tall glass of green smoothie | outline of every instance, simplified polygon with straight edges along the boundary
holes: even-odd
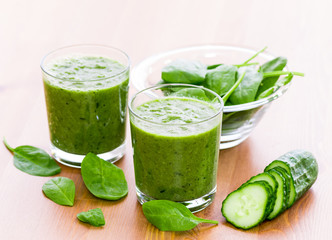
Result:
[[[41,65],[48,118],[52,155],[61,163],[74,167],[79,167],[85,155],[90,152],[94,153],[106,160],[114,162],[122,157],[125,151],[125,136],[126,114],[130,64],[128,56],[122,51],[112,47],[96,45],[77,45],[62,48],[47,54],[42,60]]]
[[[203,87],[183,84],[165,84],[146,89],[134,95],[129,104],[130,122],[132,142],[137,197],[141,204],[147,201],[157,199],[164,199],[183,203],[193,212],[201,210],[208,206],[213,200],[216,190],[217,169],[219,154],[219,142],[222,116],[223,102],[219,95]]]

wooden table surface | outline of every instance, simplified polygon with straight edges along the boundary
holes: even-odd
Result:
[[[35,177],[22,172],[14,167],[11,153],[0,143],[0,239],[291,239],[332,239],[331,229],[332,211],[332,142],[330,138],[332,131],[332,59],[331,2],[302,0],[291,1],[241,0],[230,1],[222,0],[139,0],[121,0],[71,1],[14,0],[0,2],[0,138],[5,137],[12,146],[27,144],[48,150],[49,138],[43,89],[39,64],[42,57],[51,50],[68,45],[82,43],[95,43],[115,46],[126,51],[131,58],[133,66],[151,54],[186,46],[201,44],[227,44],[260,49],[267,45],[270,52],[288,57],[290,69],[306,73],[305,78],[295,78],[289,91],[281,98],[274,102],[259,125],[245,142],[234,148],[220,151],[218,175],[218,188],[215,200],[209,207],[195,215],[220,221],[218,226],[202,224],[190,231],[177,233],[160,231],[147,222],[143,214],[141,206],[136,200],[132,150],[128,133],[127,149],[125,157],[115,164],[124,170],[129,186],[129,195],[122,200],[113,202],[98,199],[91,195],[84,185],[79,170],[63,166],[60,175],[73,179],[76,185],[75,205],[71,207],[59,206],[45,197],[42,192],[41,187],[50,177]],[[297,148],[309,150],[317,157],[320,172],[316,183],[295,205],[273,221],[268,221],[248,231],[241,231],[226,223],[220,211],[221,204],[226,195],[252,176],[262,171],[269,162],[288,151]],[[77,221],[76,213],[98,207],[102,208],[107,224],[100,229]]]

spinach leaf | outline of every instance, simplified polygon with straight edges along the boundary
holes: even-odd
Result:
[[[257,96],[256,100],[259,100],[265,98],[269,96],[274,92],[277,90],[276,86],[273,86],[269,88],[264,91]]]
[[[207,70],[212,70],[224,64],[212,64],[214,65],[209,65],[207,66]]]
[[[97,227],[106,225],[105,224],[105,221],[103,213],[101,209],[99,208],[94,209],[88,210],[88,212],[82,212],[78,214],[77,213],[77,217],[80,221],[91,224],[92,225]]]
[[[22,171],[31,175],[38,176],[52,176],[57,174],[61,172],[61,168],[57,165],[54,159],[47,154],[44,150],[31,146],[24,145],[19,147],[13,148],[9,146],[5,139],[3,141],[8,150],[14,153],[14,166],[18,169]]]
[[[205,75],[207,70],[206,66],[201,63],[197,61],[192,61],[188,60],[178,59],[165,66],[162,70],[162,78],[165,82],[172,83],[178,83],[197,84],[202,83],[205,79]]]
[[[144,214],[148,221],[159,229],[163,231],[186,231],[194,228],[197,224],[201,223],[205,223],[218,224],[218,221],[204,219],[197,217],[190,212],[190,210],[180,203],[173,202],[168,200],[151,200],[153,201],[145,202],[142,206]]]
[[[74,205],[75,191],[75,186],[74,182],[70,179],[65,177],[56,177],[52,179],[51,179],[44,184],[42,188],[43,191],[46,196],[51,200],[56,203],[60,205],[72,206]]]
[[[230,102],[235,105],[237,104],[241,104],[250,102],[255,101],[257,91],[261,82],[263,78],[263,74],[252,67],[242,67],[238,69],[238,74],[241,75],[245,73],[244,79],[242,81],[229,98]]]
[[[285,67],[287,63],[287,59],[283,57],[279,56],[281,57],[277,57],[261,65],[259,71],[264,72],[281,71]]]
[[[292,79],[294,75],[292,72],[290,73],[284,78],[279,79],[276,83],[276,86],[280,87],[286,85],[290,82],[291,82]]]
[[[83,160],[81,166],[81,174],[84,182],[89,191],[96,197],[108,200],[116,200],[121,198],[127,195],[128,191],[127,181],[123,172],[120,168],[111,163],[100,158],[96,155],[92,153],[88,153]]]
[[[207,88],[215,92],[221,96],[223,96],[234,84],[236,80],[237,69],[235,66],[229,65],[221,65],[219,66],[213,70],[209,71],[206,75],[204,85]]]
[[[287,59],[283,57],[277,57],[265,63],[260,67],[259,71],[263,73],[283,70],[287,63]],[[258,96],[263,92],[270,88],[275,84],[279,77],[280,76],[275,76],[271,77],[264,77],[260,85],[256,96]]]
[[[203,89],[195,88],[184,88],[178,91],[173,93],[172,95],[176,96],[185,97],[193,98],[205,101],[209,101],[209,99],[206,95],[204,90]]]
[[[291,73],[284,78],[279,79],[275,84],[275,85],[267,89],[261,93],[257,96],[256,100],[259,100],[267,97],[280,88],[280,87],[285,85],[289,83],[292,79],[294,75],[295,74]]]

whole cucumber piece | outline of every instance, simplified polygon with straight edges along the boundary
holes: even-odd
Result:
[[[290,196],[290,201],[287,207],[289,207],[305,193],[313,184],[316,180],[318,175],[318,165],[316,160],[314,156],[310,152],[303,150],[293,150],[281,156],[275,160],[266,167],[264,171],[268,171],[268,170],[273,168],[279,166],[285,169],[289,173],[291,177]]]

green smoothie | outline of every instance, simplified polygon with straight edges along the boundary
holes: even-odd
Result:
[[[75,154],[84,155],[90,152],[97,154],[108,152],[118,147],[124,143],[125,137],[126,108],[129,77],[128,69],[119,63],[110,59],[104,57],[86,56],[70,56],[56,59],[48,63],[45,67],[46,72],[43,76],[46,101],[50,133],[51,141],[54,146],[66,152]]]
[[[134,111],[136,115],[131,115],[131,128],[134,157],[134,162],[136,186],[138,190],[153,199],[165,199],[175,201],[184,201],[193,200],[201,197],[214,191],[216,187],[216,179],[219,148],[219,142],[221,123],[221,116],[214,116],[219,112],[214,106],[206,102],[189,98],[171,97],[167,97],[161,99],[149,101],[137,107]],[[209,121],[205,119],[212,117]]]

